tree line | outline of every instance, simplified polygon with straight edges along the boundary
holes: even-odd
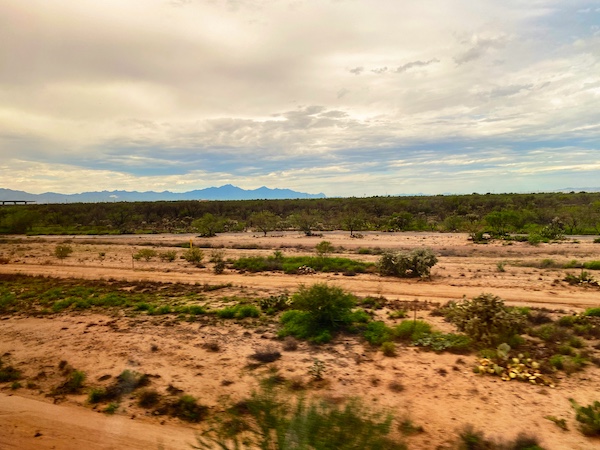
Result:
[[[481,233],[486,232],[497,235],[509,233],[540,233],[551,227],[565,234],[600,234],[600,193],[573,192],[569,193],[507,194],[488,194],[350,198],[270,200],[122,202],[22,205],[0,206],[0,234],[94,234],[169,233],[196,232],[208,236],[221,232],[252,230],[263,234],[276,230],[297,230],[309,235],[326,230],[343,229],[352,234],[365,230],[392,231],[429,231]]]

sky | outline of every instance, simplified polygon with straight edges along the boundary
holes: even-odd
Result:
[[[153,0],[0,0],[0,188],[69,194],[97,190],[186,191],[230,184],[249,190],[264,186],[344,197],[413,194],[532,192],[600,186],[600,0]]]

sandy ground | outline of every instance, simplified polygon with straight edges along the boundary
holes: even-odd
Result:
[[[455,448],[458,430],[467,423],[495,438],[515,437],[521,431],[537,434],[546,449],[588,449],[600,446],[598,441],[580,435],[568,398],[587,404],[600,399],[600,368],[593,366],[570,376],[562,375],[554,389],[474,375],[475,355],[434,354],[411,347],[399,347],[397,357],[387,358],[357,337],[343,336],[320,348],[301,343],[296,351],[284,351],[276,335],[276,324],[265,320],[180,322],[169,316],[156,316],[67,312],[49,317],[5,316],[0,319],[0,355],[34,381],[35,387],[10,390],[9,383],[0,384],[0,448],[145,448],[170,449],[191,448],[195,433],[206,428],[206,424],[191,425],[174,418],[155,417],[135,405],[135,396],[127,397],[113,417],[97,412],[86,401],[87,395],[67,396],[57,404],[45,394],[61,379],[57,363],[62,360],[87,374],[88,386],[107,384],[99,378],[114,377],[126,369],[152,374],[152,387],[162,392],[170,385],[194,396],[215,413],[250,394],[260,378],[277,371],[283,378],[305,385],[307,393],[335,401],[360,395],[368,405],[388,410],[425,428],[425,432],[405,439],[411,449]],[[265,237],[249,233],[225,234],[208,240],[189,235],[36,237],[10,239],[0,242],[0,255],[11,261],[0,266],[0,273],[18,273],[71,278],[189,283],[196,286],[232,283],[228,288],[215,292],[213,296],[234,295],[253,298],[297,289],[299,284],[323,281],[341,286],[357,295],[385,296],[391,302],[417,299],[435,304],[490,292],[505,299],[508,304],[542,306],[568,313],[600,305],[599,289],[575,287],[560,282],[567,270],[531,268],[545,258],[558,262],[600,260],[600,246],[587,238],[533,247],[525,243],[474,245],[462,234],[413,233],[366,233],[360,240],[339,232],[309,238],[292,232]],[[250,274],[227,270],[221,275],[213,275],[211,265],[198,269],[179,259],[171,263],[132,260],[131,254],[152,244],[158,251],[177,250],[192,239],[195,246],[223,247],[226,258],[272,253],[276,249],[287,255],[314,254],[314,246],[325,238],[338,248],[339,255],[374,262],[377,256],[356,253],[357,248],[408,249],[428,245],[440,256],[430,281],[398,280],[365,273],[350,277],[339,274],[296,276],[274,273]],[[282,351],[282,359],[264,366],[253,366],[248,356],[269,344]],[[313,386],[308,370],[316,357],[326,364],[325,383]],[[55,243],[69,242],[76,251],[61,262],[52,255]],[[417,315],[445,332],[453,329],[423,308]],[[570,431],[563,431],[544,416],[566,419]],[[204,344],[217,342],[220,350],[211,352]],[[399,322],[380,311],[381,318],[391,323]],[[402,386],[402,390],[392,389],[391,383]],[[211,249],[204,249],[208,259]]]

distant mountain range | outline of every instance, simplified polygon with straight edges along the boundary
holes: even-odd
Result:
[[[264,186],[253,190],[246,190],[229,184],[219,187],[214,187],[181,193],[175,193],[168,191],[159,192],[115,191],[88,192],[76,194],[63,194],[50,192],[41,194],[31,194],[26,192],[0,188],[0,201],[14,200],[31,201],[38,203],[82,203],[154,201],[206,200],[242,200],[265,199],[292,199],[325,198],[324,193],[314,194],[303,193],[287,189],[271,189]]]

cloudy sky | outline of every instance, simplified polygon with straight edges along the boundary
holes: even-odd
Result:
[[[564,187],[600,187],[600,0],[100,0],[0,0],[0,187],[39,193],[50,191],[65,193],[116,189],[182,192],[230,183],[246,189],[268,186],[336,196],[547,191]]]

